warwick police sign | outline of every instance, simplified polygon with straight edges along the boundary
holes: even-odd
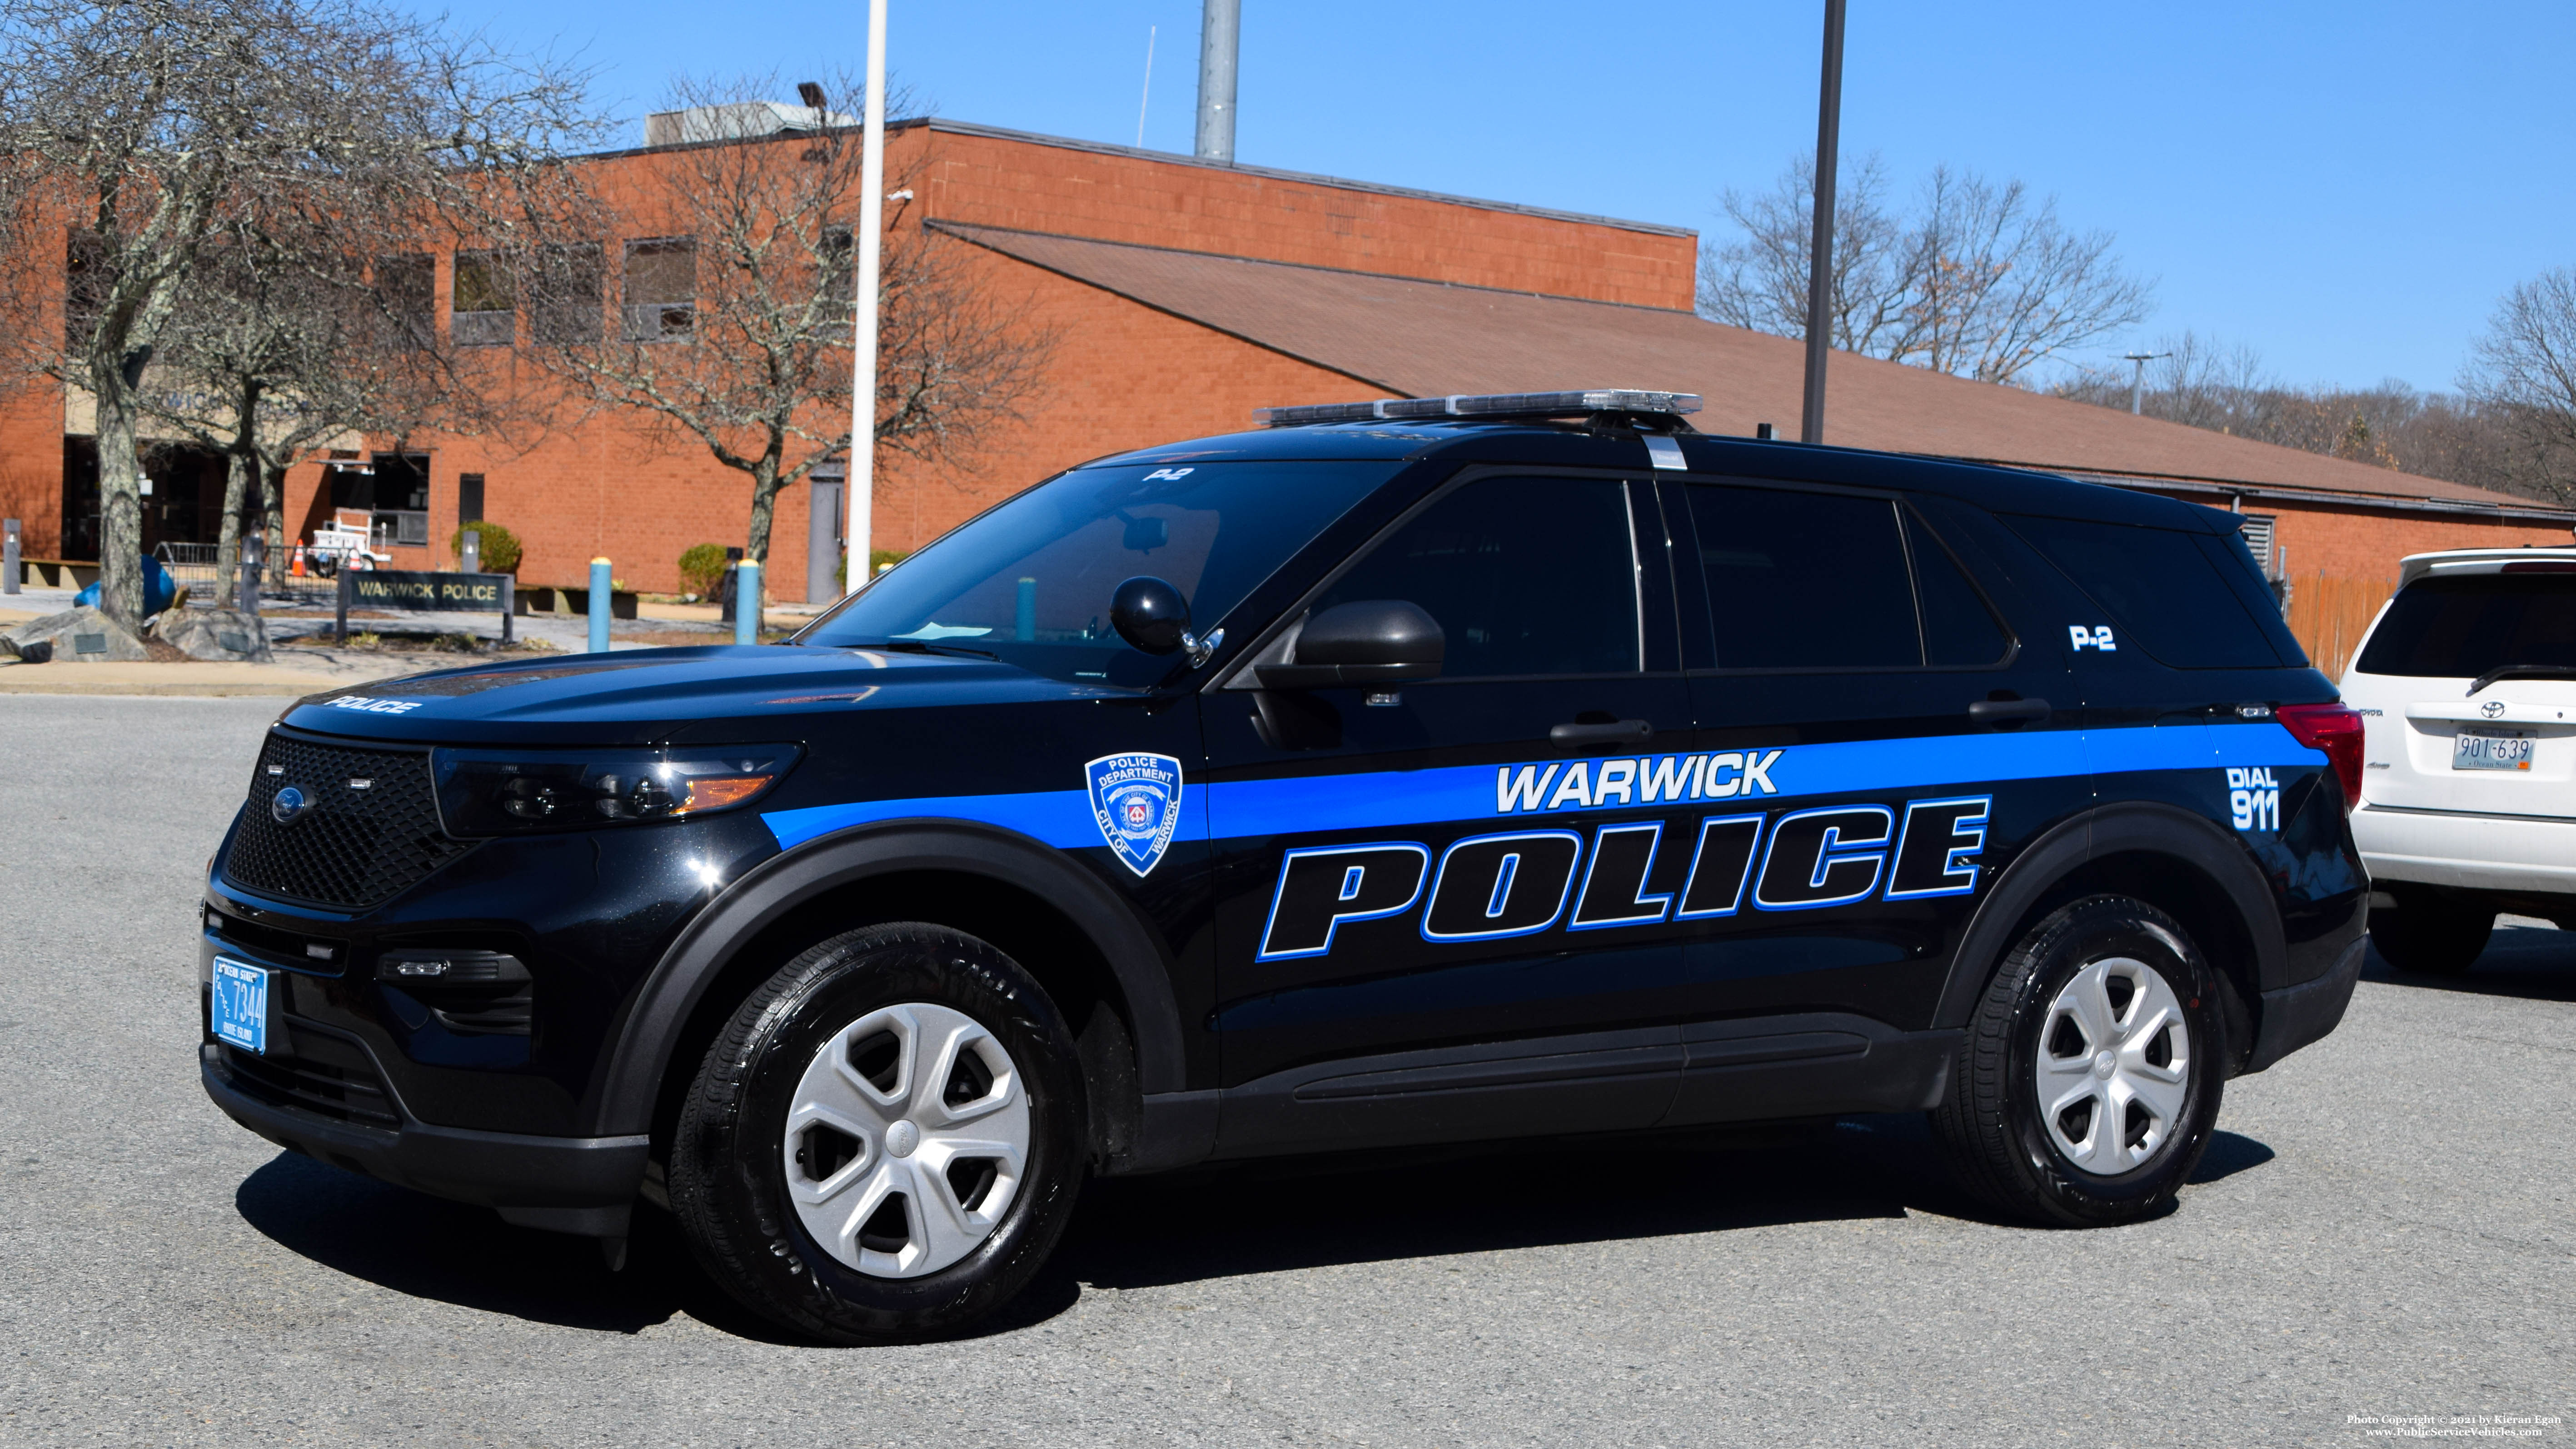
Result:
[[[515,599],[515,576],[497,573],[458,573],[343,569],[338,577],[337,628],[343,641],[347,636],[347,615],[352,607],[419,612],[493,612],[501,615],[504,641],[511,639]]]

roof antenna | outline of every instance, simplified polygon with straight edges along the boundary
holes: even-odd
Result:
[[[1151,72],[1153,61],[1156,26],[1149,25],[1148,47],[1145,60],[1143,91],[1141,95],[1136,145],[1139,150],[1143,147],[1147,109],[1150,99]]]

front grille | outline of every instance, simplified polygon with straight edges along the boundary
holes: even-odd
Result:
[[[336,1065],[293,1055],[256,1055],[224,1044],[219,1051],[235,1086],[246,1094],[274,1105],[297,1108],[351,1124],[390,1130],[400,1127],[390,1096],[373,1070],[351,1065]]]
[[[224,870],[227,879],[251,891],[324,906],[364,909],[388,900],[473,847],[445,836],[438,821],[426,751],[366,749],[318,743],[272,732],[264,748]],[[276,794],[291,784],[311,802],[292,824],[279,824],[271,809]]]

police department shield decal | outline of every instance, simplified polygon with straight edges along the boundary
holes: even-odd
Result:
[[[1153,753],[1115,754],[1093,760],[1084,767],[1097,827],[1114,854],[1140,877],[1149,873],[1163,856],[1178,826],[1183,783],[1180,760]]]

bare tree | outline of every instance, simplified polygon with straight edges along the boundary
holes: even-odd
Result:
[[[1721,207],[1743,234],[1736,240],[1702,256],[1698,287],[1698,310],[1712,319],[1748,329],[1803,339],[1807,318],[1814,178],[1812,157],[1800,157],[1769,191],[1751,194],[1730,189],[1721,196]],[[1836,348],[1885,357],[1906,328],[1905,309],[1910,284],[1902,225],[1886,207],[1887,182],[1882,162],[1874,153],[1843,172],[1835,202],[1834,274],[1828,303]]]
[[[2033,199],[2026,186],[1936,167],[1907,216],[1888,210],[1884,170],[1871,156],[1836,200],[1836,267],[1831,300],[1836,347],[1986,381],[2013,381],[2053,356],[2143,320],[2150,309],[2153,285],[2122,270],[2107,232],[2069,233],[2057,219],[2054,198]],[[1792,337],[1804,337],[1813,160],[1802,157],[1763,195],[1726,192],[1720,204],[1743,235],[1710,255],[1700,272],[1699,307],[1713,319]]]
[[[138,413],[164,435],[175,434],[226,456],[227,485],[218,543],[217,578],[231,581],[244,528],[280,532],[286,471],[337,437],[354,432],[404,437],[435,422],[446,431],[479,431],[497,394],[458,373],[454,350],[443,347],[424,317],[430,300],[417,295],[417,265],[369,257],[367,245],[388,240],[376,231],[272,213],[212,239],[164,329],[136,401]]]
[[[478,211],[494,180],[544,161],[585,124],[580,77],[544,66],[525,66],[367,0],[10,0],[0,27],[0,247],[15,273],[0,284],[16,313],[7,331],[24,365],[86,390],[94,400],[100,462],[102,607],[129,627],[141,622],[139,390],[215,239],[254,232],[281,215],[399,229]],[[59,295],[64,310],[49,322],[48,302]]]
[[[2416,474],[2562,503],[2571,497],[2564,452],[2556,460],[2519,418],[2514,405],[2491,396],[2428,394],[2394,378],[2366,388],[2294,386],[2271,376],[2253,350],[2186,332],[2152,344],[2163,356],[2147,366],[2138,397],[2146,416]],[[2076,371],[2049,389],[2054,395],[2125,410],[2130,406],[2131,376],[2125,364]]]
[[[677,83],[671,101],[685,138],[665,185],[675,235],[610,243],[623,210],[600,199],[551,217],[551,241],[526,271],[542,326],[531,328],[540,358],[592,407],[638,414],[674,442],[694,442],[753,484],[745,554],[766,561],[778,494],[850,451],[852,427],[852,230],[860,208],[861,135],[853,118],[825,108],[824,96],[860,94],[847,75],[804,87],[805,108],[774,107],[775,77]],[[1011,300],[994,295],[960,243],[903,222],[905,206],[890,209],[881,283],[880,361],[873,444],[928,458],[968,445],[995,422],[1017,417],[1051,350],[1052,336],[1021,321]],[[600,290],[613,262],[618,299],[612,332],[598,328]],[[908,177],[887,178],[899,201],[909,194]]]
[[[2499,304],[2460,379],[2464,392],[2482,407],[2498,413],[2524,471],[2545,495],[2563,502],[2576,498],[2576,269],[2559,268],[2511,288]]]

